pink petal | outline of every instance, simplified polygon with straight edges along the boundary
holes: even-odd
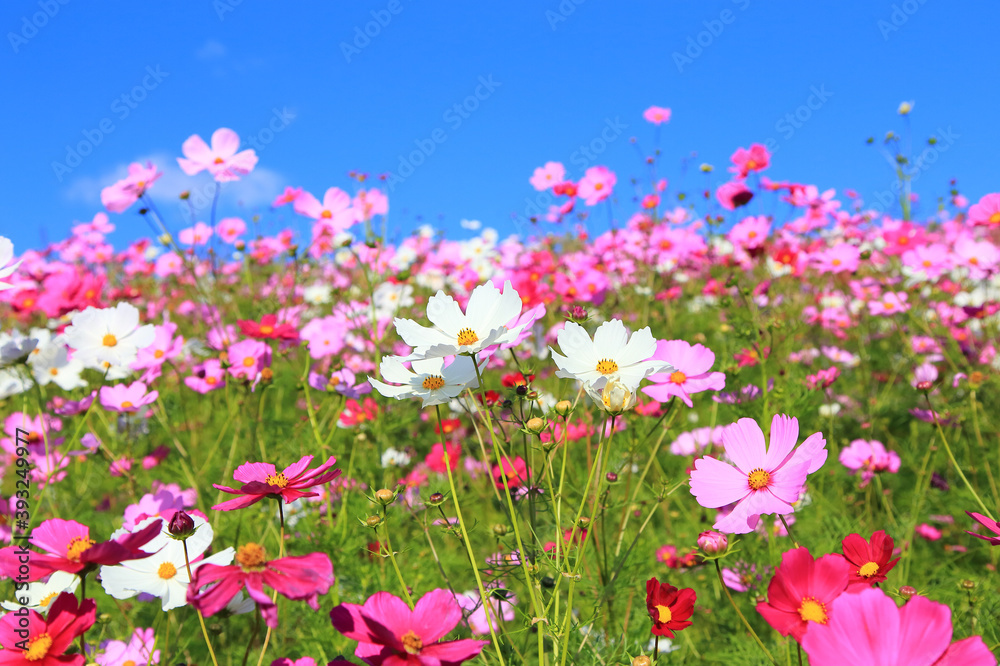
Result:
[[[751,491],[748,484],[747,475],[730,465],[711,457],[704,457],[695,461],[695,468],[691,473],[691,491],[699,503],[706,508],[719,508],[740,500],[747,496]]]
[[[723,434],[723,441],[726,452],[740,470],[747,475],[756,468],[763,467],[766,456],[766,449],[764,435],[759,425],[753,419],[742,418],[725,430]]]

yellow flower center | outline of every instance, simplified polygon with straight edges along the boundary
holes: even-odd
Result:
[[[462,328],[457,335],[457,343],[461,346],[472,345],[479,341],[477,334],[470,328]]]
[[[973,265],[978,265],[978,258],[976,257],[970,257],[968,260],[969,263]]]
[[[28,648],[24,653],[24,658],[28,661],[39,661],[45,657],[53,644],[53,640],[48,633],[44,633],[29,640],[28,644]]]
[[[925,268],[930,267],[932,266],[932,262],[930,260],[926,260],[926,258],[922,263],[922,264]]]
[[[758,233],[752,230],[748,232],[748,237],[749,239],[753,239],[757,237]]]
[[[67,547],[67,559],[68,559],[74,562],[79,562],[81,555],[97,542],[93,540],[78,537],[74,537]]]
[[[58,592],[51,592],[39,601],[38,605],[43,608],[47,607],[52,600],[57,596],[58,596]]]
[[[620,366],[613,360],[605,358],[600,360],[596,366],[596,370],[603,375],[609,375],[618,371]]]
[[[887,310],[889,310],[893,309],[894,305],[893,303],[887,300],[883,302],[883,307]]]
[[[244,367],[249,367],[254,365],[256,361],[253,357],[248,357],[244,358],[243,363],[242,363]]]
[[[133,407],[134,406],[132,402],[130,401],[124,401],[121,406],[122,409],[129,409]]]
[[[877,574],[879,570],[879,565],[871,560],[860,567],[858,574],[866,578],[869,578]]]
[[[827,616],[825,605],[819,602],[813,597],[807,597],[803,599],[798,611],[800,616],[803,621],[810,621],[817,622],[821,624],[826,624]]]
[[[833,266],[838,266],[842,263],[840,259],[835,258],[831,262]]]
[[[271,486],[275,486],[281,488],[285,488],[289,482],[286,476],[282,472],[274,475],[268,475],[265,480],[267,484]]]
[[[603,183],[597,182],[599,183],[595,183],[594,188],[595,191],[599,191],[603,189],[604,186]]]
[[[172,578],[176,575],[177,571],[176,567],[172,563],[168,562],[163,562],[158,569],[158,575],[161,579],[168,580]]]
[[[655,607],[658,612],[658,622],[663,623],[669,623],[672,619],[672,613],[669,607],[661,605]]]
[[[60,371],[56,368],[51,368],[49,371],[51,376],[58,376],[59,372]]]
[[[103,337],[102,342],[103,346],[109,347],[113,347],[117,345],[117,339],[115,335],[108,333]]]
[[[989,221],[992,224],[1000,224],[1000,211],[994,213],[990,216]]]
[[[752,160],[749,160],[746,164],[746,168],[747,170],[751,170],[756,169],[758,165],[757,165],[756,161]]]
[[[444,379],[440,376],[426,376],[422,382],[422,387],[429,390],[435,390],[443,388],[445,385]]]
[[[422,639],[413,631],[411,630],[402,636],[401,640],[404,646],[405,651],[409,654],[415,655],[419,653],[423,647]]]
[[[124,662],[123,662],[122,666],[137,666],[135,661],[133,660],[128,660]]]
[[[242,570],[246,572],[259,572],[264,570],[267,560],[264,548],[254,542],[249,542],[239,548],[235,558]]]
[[[220,157],[216,157],[214,160],[214,164],[220,164],[224,163],[224,159]]]
[[[218,380],[215,376],[210,376],[205,378],[205,382],[210,385],[212,385],[216,384]]]
[[[670,374],[669,380],[673,383],[679,385],[683,384],[687,379],[685,373],[678,371],[676,371]]]
[[[158,359],[162,358],[165,354],[164,350],[158,349],[154,351],[154,356],[157,360]]]
[[[759,490],[769,485],[771,480],[770,473],[761,468],[755,468],[748,476],[748,485],[753,490]]]
[[[268,325],[265,325],[260,327],[260,332],[265,335],[268,335],[273,333],[274,332],[274,328],[273,327]]]
[[[329,219],[332,218],[332,212],[328,210],[324,210],[321,214],[321,218],[325,219]]]

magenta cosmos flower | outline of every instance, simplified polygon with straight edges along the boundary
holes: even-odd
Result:
[[[248,596],[256,602],[268,627],[277,627],[277,608],[270,595],[265,592],[264,586],[270,587],[289,599],[306,601],[313,610],[319,610],[318,596],[327,593],[334,580],[332,564],[328,555],[318,552],[303,556],[295,556],[268,560],[264,548],[255,543],[247,543],[239,548],[235,557],[236,564],[224,566],[212,564],[203,564],[194,571],[187,593],[187,601],[206,616],[211,616],[223,609],[241,589],[246,588]],[[216,584],[203,590],[202,588],[212,583]]]
[[[346,603],[335,607],[330,613],[332,625],[347,638],[358,641],[355,655],[370,666],[400,666],[411,665],[434,666],[454,666],[477,657],[488,641],[469,639],[439,642],[441,638],[455,628],[462,618],[462,609],[450,591],[437,589],[426,593],[411,611],[405,602],[387,592],[378,592],[367,600],[364,605]]]
[[[213,509],[226,511],[244,508],[269,497],[280,498],[286,503],[290,503],[300,498],[317,496],[317,492],[303,492],[307,489],[327,483],[341,474],[341,469],[331,469],[337,460],[332,456],[320,466],[312,470],[305,471],[314,457],[308,454],[279,473],[274,465],[269,463],[246,463],[238,467],[233,474],[235,480],[244,482],[239,489],[213,484],[216,489],[241,496],[213,506]]]
[[[651,358],[666,362],[675,369],[669,373],[654,373],[647,378],[654,384],[642,388],[645,393],[658,402],[667,402],[673,395],[679,398],[689,407],[694,407],[689,394],[711,390],[721,390],[725,388],[725,374],[721,372],[709,372],[715,360],[715,355],[711,350],[700,344],[692,345],[682,340],[657,341],[656,351]]]
[[[105,386],[100,389],[100,403],[106,410],[122,413],[133,413],[139,411],[139,409],[156,401],[158,397],[158,390],[148,391],[147,385],[139,380],[129,385],[119,384],[112,386]]]
[[[929,666],[933,665],[972,666],[994,666],[998,662],[978,635],[951,644],[953,633],[950,608],[917,595],[900,607],[880,589],[870,588],[859,593],[841,595],[834,601],[828,622],[811,624],[801,642],[812,666],[839,666],[843,664],[878,664],[882,666]]]
[[[155,521],[138,532],[121,536],[117,539],[98,543],[90,538],[89,527],[71,520],[48,519],[32,530],[31,544],[43,549],[43,553],[28,551],[28,581],[35,581],[45,577],[56,571],[64,571],[77,574],[95,568],[99,565],[117,565],[124,561],[146,558],[151,554],[140,549],[161,533],[161,521]],[[23,581],[18,572],[24,552],[19,546],[10,546],[0,550],[0,570],[5,576]]]
[[[973,225],[980,226],[988,226],[997,227],[1000,223],[1000,193],[991,193],[982,197],[978,203],[970,207],[968,211],[969,220]]]
[[[748,203],[752,199],[754,195],[741,180],[734,180],[723,184],[716,191],[716,197],[722,207],[731,211]]]
[[[707,456],[697,460],[691,475],[691,491],[699,503],[706,508],[719,508],[736,503],[732,511],[715,523],[714,529],[729,533],[747,533],[756,528],[760,515],[793,513],[792,503],[796,501],[808,475],[818,470],[827,458],[826,443],[821,433],[814,433],[795,450],[799,432],[797,418],[776,414],[771,421],[770,447],[766,448],[764,434],[755,420],[744,418],[726,428],[722,436],[724,448],[734,466]]]
[[[238,152],[240,141],[238,134],[229,128],[220,128],[213,133],[210,148],[199,135],[192,135],[183,143],[182,148],[185,158],[176,158],[182,170],[188,175],[194,175],[207,169],[216,181],[221,182],[238,180],[239,176],[249,174],[256,165],[258,160],[254,150],[250,149]]]
[[[87,631],[96,622],[96,604],[91,598],[79,602],[72,593],[62,593],[50,604],[46,618],[33,610],[27,610],[26,616],[11,612],[6,614],[0,622],[0,666],[82,666],[87,660],[83,654],[64,654],[79,636]]]
[[[643,117],[646,121],[656,125],[658,125],[669,122],[671,115],[671,109],[657,106],[651,106],[643,112]]]
[[[102,203],[109,211],[117,213],[123,212],[138,200],[154,182],[163,175],[150,161],[144,166],[140,163],[129,164],[127,177],[109,186],[102,189],[101,194]]]
[[[981,525],[998,536],[988,536],[969,531],[967,533],[978,538],[983,539],[995,546],[1000,544],[1000,522],[992,519],[982,514],[967,511],[966,513]]]

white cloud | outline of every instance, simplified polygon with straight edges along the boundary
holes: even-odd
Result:
[[[168,224],[186,224],[190,223],[188,202],[181,201],[178,195],[187,190],[190,194],[190,199],[201,219],[208,219],[216,186],[215,182],[206,171],[189,177],[179,168],[175,156],[165,153],[154,153],[138,157],[134,161],[144,163],[151,160],[164,174],[150,187],[149,194],[167,219]],[[255,208],[268,205],[283,190],[288,181],[276,171],[258,166],[248,175],[244,176],[238,181],[222,183],[217,218],[229,215],[245,215]],[[97,177],[84,176],[73,179],[63,193],[68,200],[101,207],[100,196],[101,189],[127,176],[128,164],[121,164]]]
[[[195,52],[196,57],[201,60],[212,60],[222,58],[227,54],[227,50],[225,46],[219,42],[210,39]]]

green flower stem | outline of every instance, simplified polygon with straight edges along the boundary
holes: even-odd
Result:
[[[936,413],[931,403],[928,391],[924,391],[924,395],[933,419],[945,448],[948,457],[962,481],[973,496],[986,516],[993,520],[992,514],[987,507],[966,477],[954,456]]]
[[[773,655],[766,647],[747,620],[733,599],[723,578],[718,558],[714,562],[717,573],[722,588],[734,609],[757,644],[771,662],[777,666],[777,662]]]

